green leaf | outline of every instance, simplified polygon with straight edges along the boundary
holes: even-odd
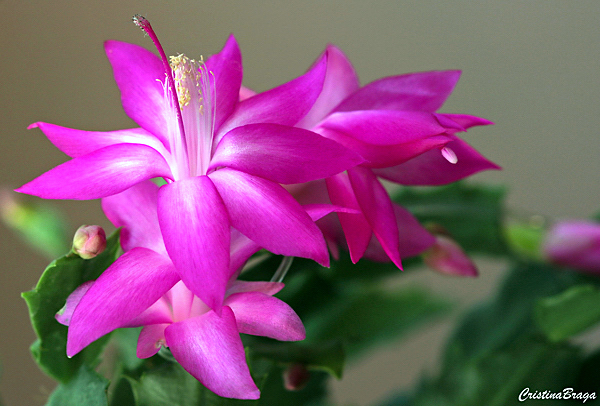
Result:
[[[85,365],[82,365],[73,378],[67,383],[60,384],[50,397],[45,406],[104,406],[108,405],[107,392],[109,381],[98,374]]]
[[[389,291],[381,289],[365,291],[348,292],[332,305],[321,318],[306,321],[307,337],[307,342],[324,342],[330,340],[343,339],[349,356],[354,356],[364,351],[386,339],[399,337],[411,331],[429,321],[446,313],[450,308],[449,302],[431,295],[422,289],[418,288],[403,288],[393,291]]]
[[[493,255],[505,255],[507,251],[502,233],[501,222],[503,218],[503,212],[502,203],[504,195],[504,188],[471,185],[459,182],[446,186],[431,188],[423,188],[405,187],[394,197],[395,201],[409,210],[419,219],[422,224],[432,223],[441,225],[450,232],[451,236],[467,251]]]
[[[280,363],[291,364],[296,363],[303,364],[310,369],[316,369],[325,371],[341,380],[345,359],[345,355],[343,346],[340,340],[331,341],[310,346],[302,343],[288,342],[279,342],[271,340],[263,340],[255,337],[250,347],[254,354]]]
[[[183,369],[179,364],[171,362],[165,362],[165,363],[144,373],[139,380],[130,380],[131,385],[136,402],[136,406],[170,406],[174,405],[183,406],[195,406],[200,405],[201,395],[201,386],[197,380]]]
[[[55,315],[64,305],[68,296],[80,285],[89,280],[95,279],[117,258],[119,250],[119,236],[117,231],[108,239],[106,249],[101,255],[89,260],[85,260],[73,254],[69,254],[52,262],[43,273],[36,287],[32,290],[21,294],[28,306],[31,322],[38,339],[31,348],[34,358],[45,373],[63,383],[67,383],[77,372],[83,363],[94,365],[108,337],[98,340],[72,358],[67,358],[66,353],[67,327],[60,324],[55,320]]]
[[[600,290],[592,285],[580,285],[574,286],[559,294],[551,297],[540,299],[537,304],[535,314],[538,325],[551,341],[559,341],[564,340],[587,329],[600,321]]]

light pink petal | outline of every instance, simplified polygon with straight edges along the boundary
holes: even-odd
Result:
[[[336,205],[350,208],[358,211],[358,213],[350,213],[338,212],[338,217],[346,239],[352,261],[355,263],[363,256],[371,238],[372,233],[372,229],[362,212],[346,172],[333,177],[327,178],[326,182],[331,202]]]
[[[137,327],[158,324],[170,323],[173,322],[172,307],[171,303],[163,296],[148,308],[125,324],[121,327]]]
[[[313,127],[329,113],[342,101],[358,89],[360,85],[355,71],[350,62],[340,49],[332,45],[328,45],[324,54],[320,57],[318,61],[326,57],[327,65],[326,77],[323,85],[323,89],[310,111],[296,126],[309,129]]]
[[[225,120],[233,111],[235,106],[238,102],[243,75],[243,70],[241,54],[239,47],[232,34],[228,39],[222,50],[208,59],[205,64],[206,69],[214,76],[215,83],[216,103],[217,101],[216,109],[215,128],[218,129]]]
[[[77,288],[68,297],[65,304],[64,308],[55,315],[56,320],[60,323],[67,326],[69,325],[74,311],[77,306],[85,294],[93,284],[96,281],[89,281],[84,283]]]
[[[141,181],[155,177],[171,177],[170,169],[162,155],[152,148],[145,145],[133,144],[116,144],[101,149],[86,155],[75,158],[54,168],[16,190],[17,192],[34,195],[46,199],[67,199],[84,200],[101,198],[121,192]]]
[[[444,146],[451,149],[457,157],[457,162],[453,164],[443,157],[442,153],[439,149],[435,148],[399,165],[386,168],[378,168],[373,170],[376,175],[388,180],[405,185],[442,185],[457,181],[484,170],[498,170],[502,168],[483,156],[463,140],[455,138]]]
[[[235,127],[256,123],[270,123],[294,126],[310,110],[322,89],[326,68],[325,59],[316,63],[307,73],[293,80],[268,91],[257,94],[240,102],[228,120],[218,131],[217,140]]]
[[[166,253],[158,221],[157,204],[158,186],[148,179],[118,194],[102,199],[102,207],[105,214],[115,227],[122,227],[120,239],[124,252],[136,247],[145,247],[166,255]]]
[[[328,267],[329,259],[325,242],[321,233],[309,216],[287,191],[277,184],[245,173],[229,169],[221,169],[209,174],[224,201],[231,219],[232,226],[264,248],[278,255],[297,256],[312,259]]]
[[[434,112],[440,108],[453,90],[460,77],[460,71],[451,71],[438,71],[415,73],[383,78],[370,83],[360,89],[345,100],[337,107],[336,111],[366,110],[398,110]]]
[[[260,292],[267,295],[271,296],[279,292],[284,286],[284,284],[280,282],[269,282],[253,281],[249,281],[235,280],[230,286],[227,290],[227,296],[232,295],[237,293],[248,292]]]
[[[225,301],[225,305],[230,307],[234,312],[238,330],[241,333],[269,337],[281,341],[296,341],[303,340],[306,335],[304,327],[301,320],[291,307],[281,300],[266,294],[259,292],[247,292],[230,295]]]
[[[222,138],[211,161],[209,170],[224,166],[285,184],[302,183],[331,176],[344,170],[364,162],[363,158],[339,144],[307,130],[275,124],[252,124],[236,128]]]
[[[156,137],[145,130],[141,128],[136,128],[105,132],[72,129],[48,123],[40,122],[36,122],[27,127],[28,129],[39,128],[54,145],[60,150],[71,157],[78,157],[110,145],[124,143],[141,144],[150,146],[165,155],[168,153],[161,141]]]
[[[230,243],[230,226],[228,214],[223,202],[211,180],[206,175],[174,182],[160,187],[158,197],[158,217],[166,248],[186,286],[212,309],[220,309],[230,274],[229,267]]]
[[[160,349],[160,348],[166,344],[165,333],[165,329],[170,325],[166,323],[164,324],[155,324],[146,326],[142,329],[138,338],[137,349],[136,354],[138,358],[143,359],[148,358],[156,354]]]
[[[239,96],[239,101],[242,101],[257,94],[255,91],[242,85],[240,89]]]
[[[260,398],[260,392],[252,380],[246,360],[244,348],[237,329],[235,316],[229,307],[223,307],[220,318],[213,310],[203,315],[172,324],[166,328],[165,335],[167,343],[176,360],[193,376],[214,393],[223,397],[243,399],[256,399]]]
[[[74,311],[68,331],[67,355],[71,357],[95,340],[117,328],[125,325],[153,304],[179,280],[178,276],[170,260],[163,256],[145,248],[135,248],[118,258],[96,281],[83,297]]]
[[[370,169],[363,168],[354,168],[348,171],[349,178],[357,200],[363,214],[383,248],[393,262],[402,270],[399,249],[399,238],[393,206],[390,198],[386,190],[377,179]]]
[[[105,42],[105,52],[112,66],[115,80],[121,92],[121,98],[124,110],[129,117],[139,125],[160,139],[167,146],[166,140],[167,119],[172,113],[169,104],[165,102],[163,84],[166,79],[166,73],[159,58],[151,52],[137,45],[112,40]]]

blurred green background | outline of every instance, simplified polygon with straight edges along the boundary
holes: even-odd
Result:
[[[290,2],[282,1],[84,1],[0,0],[1,93],[0,186],[14,189],[66,159],[38,130],[25,130],[29,124],[39,120],[87,130],[111,130],[134,126],[121,109],[119,95],[101,45],[106,38],[136,43],[152,49],[151,41],[129,21],[138,12],[150,19],[168,54],[184,53],[193,58],[218,52],[229,34],[234,33],[243,52],[246,86],[259,90],[269,89],[304,72],[329,42],[338,45],[352,61],[363,83],[385,76],[416,71],[444,69],[463,69],[461,81],[442,111],[478,115],[494,121],[496,126],[471,130],[464,138],[505,170],[473,176],[473,180],[508,185],[510,208],[560,218],[589,216],[599,208],[600,102],[600,3],[594,0],[571,2],[557,0],[459,1],[422,1],[418,2],[338,0]],[[38,371],[27,350],[34,338],[20,293],[32,288],[48,261],[25,245],[6,227],[0,224],[0,255],[4,260],[0,274],[0,361],[1,365],[0,394],[7,405],[41,405],[54,384]],[[448,324],[430,328],[402,343],[392,343],[359,364],[351,364],[344,380],[334,386],[335,397],[342,403],[367,404],[395,388],[413,384],[423,369],[433,370],[440,346],[449,330]],[[465,302],[485,297],[501,272],[501,264],[479,258],[482,276],[475,280],[456,280],[433,274],[399,276],[397,282],[422,283]],[[68,216],[70,234],[82,223],[107,225],[96,202],[52,202]]]

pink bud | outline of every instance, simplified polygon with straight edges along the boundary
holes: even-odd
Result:
[[[435,235],[436,241],[433,246],[423,253],[423,260],[430,268],[438,272],[449,275],[472,277],[478,276],[478,272],[476,267],[459,245],[452,239],[444,235]]]
[[[587,221],[564,221],[556,224],[550,229],[543,243],[543,252],[551,262],[561,265],[576,268],[586,272],[600,273],[600,224]]]
[[[77,230],[73,239],[73,246],[72,251],[79,255],[82,259],[91,259],[103,252],[106,247],[106,236],[104,231],[100,226],[92,225],[84,225]]]
[[[310,378],[310,373],[304,364],[297,363],[291,365],[283,371],[283,375],[284,385],[287,390],[292,391],[296,391],[300,390],[304,388],[308,382]]]

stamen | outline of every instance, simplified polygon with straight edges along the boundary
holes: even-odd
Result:
[[[448,162],[452,164],[456,164],[458,162],[458,158],[454,151],[450,148],[446,146],[444,146],[441,150],[442,155]]]
[[[154,32],[150,23],[146,18],[138,14],[133,16],[132,21],[150,37],[158,51],[161,58],[166,75],[168,85],[171,90],[172,101],[176,112],[178,123],[183,146],[186,150],[184,155],[187,156],[187,146],[185,142],[185,133],[181,111],[176,89],[170,65],[168,61],[165,53],[155,33]]]
[[[282,282],[284,278],[289,270],[292,264],[294,257],[292,256],[285,256],[282,261],[278,268],[271,279],[271,282]]]

